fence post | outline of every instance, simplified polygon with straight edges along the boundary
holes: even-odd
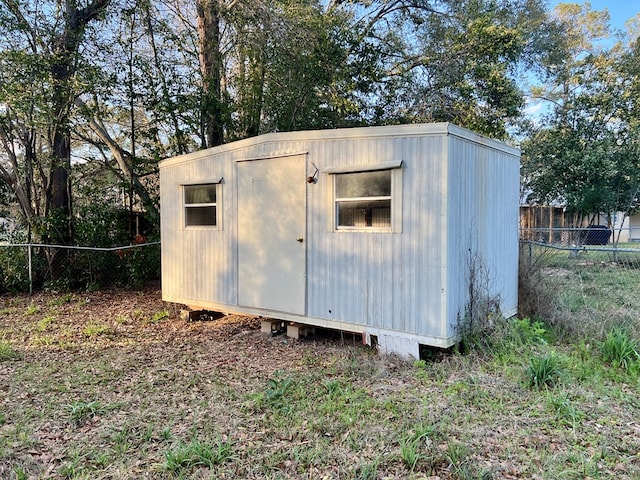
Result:
[[[33,286],[32,271],[32,245],[29,241],[28,246],[28,264],[29,286],[29,295],[32,295]]]

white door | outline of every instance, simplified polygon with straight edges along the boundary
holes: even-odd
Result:
[[[306,179],[305,158],[302,154],[294,156],[238,162],[238,219],[239,305],[299,314],[305,314],[306,271]]]

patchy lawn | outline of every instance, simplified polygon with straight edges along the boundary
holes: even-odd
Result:
[[[393,357],[380,357],[352,337],[319,333],[314,338],[298,341],[261,333],[257,319],[232,316],[209,322],[186,322],[179,319],[177,306],[163,303],[158,289],[139,292],[109,292],[0,297],[0,478],[58,478],[117,479],[140,478],[314,479],[521,479],[640,478],[640,403],[638,368],[618,369],[601,360],[599,346],[586,341],[577,346],[547,345],[534,329],[491,355],[472,354],[439,356],[437,361],[405,362]],[[552,352],[557,365],[549,382],[532,382],[532,365]]]

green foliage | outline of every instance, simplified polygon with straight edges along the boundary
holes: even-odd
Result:
[[[19,356],[18,352],[13,348],[12,344],[3,338],[0,338],[0,362],[17,359]],[[0,426],[2,423],[0,420]]]
[[[14,293],[19,292],[28,291],[29,287],[28,256],[27,248],[15,247],[0,247],[0,293],[5,292],[9,292]]]
[[[610,364],[615,368],[620,368],[624,370],[629,370],[640,358],[638,351],[637,341],[621,328],[616,328],[607,334],[605,339],[600,345],[600,350],[602,357],[605,362]]]
[[[164,469],[175,474],[186,473],[192,470],[196,467],[201,467],[212,468],[216,465],[229,461],[233,458],[233,444],[218,437],[213,444],[196,439],[194,439],[187,443],[180,443],[176,448],[165,453],[165,460]]]
[[[27,474],[22,468],[18,467],[16,467],[14,471],[14,474],[16,478],[16,480],[26,480],[28,479],[28,475]]]
[[[288,414],[291,410],[290,401],[288,397],[292,390],[294,383],[291,377],[280,378],[280,375],[276,375],[274,378],[270,378],[267,383],[267,387],[264,393],[264,400],[271,408]]]
[[[488,480],[493,478],[490,470],[478,468],[471,463],[471,457],[468,446],[466,444],[458,442],[448,442],[446,450],[445,457],[448,462],[451,469],[455,474],[455,478],[461,480]]]
[[[621,42],[604,47],[600,41],[610,36],[608,13],[590,11],[590,4],[559,4],[557,12],[565,32],[556,55],[549,57],[547,66],[549,73],[546,84],[534,91],[535,95],[549,101],[553,112],[528,133],[528,138],[522,145],[523,152],[522,161],[523,185],[530,193],[528,200],[533,203],[548,204],[559,201],[580,218],[603,212],[612,216],[616,212],[632,213],[637,208],[639,191],[637,179],[640,174],[640,166],[636,160],[639,142],[637,131],[640,115],[634,91],[638,92],[637,69],[638,52],[631,43],[625,45]]]
[[[108,334],[112,332],[112,329],[107,325],[103,323],[90,323],[84,327],[82,331],[85,336],[90,337],[96,337],[102,335]]]
[[[95,416],[104,414],[109,409],[104,405],[97,401],[91,401],[87,402],[83,401],[75,401],[66,406],[71,424],[76,427],[80,426],[90,419]]]
[[[378,473],[379,465],[377,461],[373,461],[375,462],[367,464],[365,463],[360,465],[356,468],[355,475],[356,480],[374,480],[378,478]]]
[[[554,351],[549,351],[543,355],[530,358],[530,363],[526,373],[529,385],[538,389],[555,385],[559,380],[562,372],[560,368],[559,356]]]
[[[95,201],[87,205],[80,207],[78,213],[75,223],[76,244],[97,247],[108,247],[127,245],[130,241],[129,210],[112,206],[108,203]],[[95,194],[90,198],[95,199]]]
[[[67,293],[65,294],[59,295],[52,299],[46,304],[49,306],[61,306],[72,302],[75,296],[71,293]]]
[[[561,423],[562,423],[575,428],[584,417],[583,413],[579,411],[569,397],[568,392],[563,392],[556,394],[550,392],[548,395],[548,401]]]
[[[42,332],[49,329],[50,326],[55,323],[57,319],[55,316],[51,315],[47,315],[38,321],[36,325],[37,329],[37,330]]]
[[[231,138],[241,138],[269,131],[286,131],[343,126],[351,122],[350,116],[357,116],[356,98],[347,86],[353,81],[353,77],[362,77],[364,73],[353,68],[351,64],[353,56],[349,49],[347,16],[335,10],[326,11],[319,2],[288,2],[279,0],[268,5],[247,3],[244,8],[238,8],[230,20],[232,25],[245,29],[242,37],[238,38],[240,61],[245,62],[246,67],[236,79],[237,97],[230,102],[229,107],[236,114],[231,116],[232,122],[228,131]],[[261,15],[254,14],[257,9]]]
[[[546,339],[547,331],[542,321],[538,320],[533,321],[529,318],[514,318],[509,320],[509,324],[511,328],[511,340],[518,345],[546,345],[547,343]]]
[[[635,148],[619,138],[617,131],[610,131],[607,125],[600,126],[597,138],[593,137],[593,125],[583,125],[579,124],[573,129],[567,129],[564,124],[556,125],[540,130],[533,135],[524,146],[524,156],[523,167],[527,186],[532,189],[531,201],[545,204],[561,200],[570,211],[578,213],[578,218],[600,212],[630,212],[635,205],[637,192],[637,185],[634,179],[640,174],[640,169],[634,162]],[[601,108],[618,108],[606,105]]]
[[[153,315],[149,321],[149,323],[158,323],[169,318],[170,314],[168,310],[167,309],[163,309],[163,310],[157,312],[153,314]]]
[[[421,425],[417,426],[411,431],[404,434],[400,440],[400,454],[403,462],[412,472],[416,467],[421,460],[426,458],[427,448],[430,441],[430,437],[436,433],[436,425]]]

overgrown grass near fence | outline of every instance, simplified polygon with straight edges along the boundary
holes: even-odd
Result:
[[[621,328],[640,338],[640,247],[636,244],[620,244],[616,246],[587,246],[551,245],[523,241],[521,251],[521,290],[520,305],[527,315],[538,315],[553,326],[557,334],[571,340],[582,338],[602,338],[614,328]]]
[[[160,242],[105,248],[32,244],[0,244],[0,293],[7,292],[19,293],[42,289],[60,291],[83,290],[95,290],[115,286],[135,288],[160,278]]]

